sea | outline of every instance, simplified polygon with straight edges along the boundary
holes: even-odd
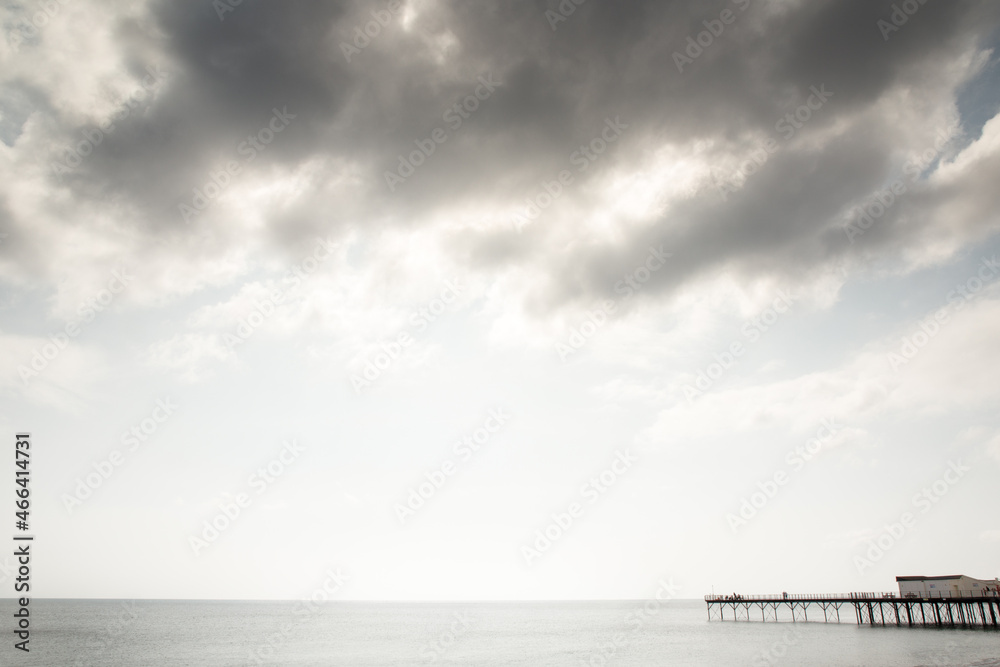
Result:
[[[288,667],[450,665],[483,666],[634,666],[751,667],[779,665],[821,667],[906,667],[929,666],[1000,667],[1000,631],[989,629],[952,629],[856,626],[852,617],[845,624],[709,621],[703,600],[597,602],[463,603],[337,602],[314,603],[273,601],[31,600],[29,653],[14,649],[14,600],[0,600],[1,666],[90,667],[237,667],[269,665]]]

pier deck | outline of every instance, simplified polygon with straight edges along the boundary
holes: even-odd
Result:
[[[893,593],[799,594],[781,594],[767,595],[705,595],[709,620],[780,622],[839,622],[852,620],[850,613],[854,612],[853,620],[859,625],[935,626],[940,627],[1000,627],[1000,596],[979,597],[960,596],[932,597],[901,597]]]

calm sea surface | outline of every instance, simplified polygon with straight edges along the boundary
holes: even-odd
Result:
[[[30,655],[13,649],[12,600],[2,600],[0,665],[147,667],[278,665],[289,667],[309,666],[426,665],[619,665],[624,666],[685,665],[704,667],[769,665],[808,666],[1000,666],[1000,632],[987,630],[953,630],[857,627],[853,624],[708,622],[703,601],[670,601],[646,613],[637,602],[424,604],[327,602],[308,610],[301,602],[255,602],[32,600]]]

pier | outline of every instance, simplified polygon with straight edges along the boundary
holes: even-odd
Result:
[[[997,627],[1000,622],[1000,598],[995,594],[986,595],[956,594],[936,596],[929,594],[900,596],[894,593],[859,593],[842,594],[709,595],[705,597],[709,621],[814,622],[855,622],[859,625],[879,625],[953,627]]]

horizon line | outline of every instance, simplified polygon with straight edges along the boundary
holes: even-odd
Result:
[[[193,602],[312,602],[316,604],[336,603],[338,602],[444,604],[480,603],[484,604],[501,603],[539,603],[562,602],[646,602],[658,598],[594,598],[578,599],[570,598],[520,599],[450,599],[446,600],[428,599],[384,599],[338,598],[316,601],[309,598],[157,598],[135,597],[54,597],[26,596],[31,600],[115,601],[160,601]],[[689,598],[677,597],[658,601],[662,602],[677,601],[704,601],[704,597]],[[18,600],[18,597],[0,596],[0,600]]]

